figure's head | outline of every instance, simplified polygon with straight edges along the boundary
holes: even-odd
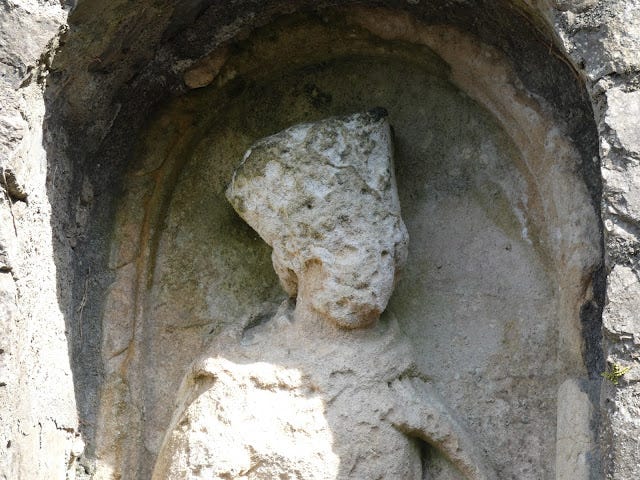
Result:
[[[386,307],[394,286],[397,271],[407,259],[408,234],[402,219],[393,169],[393,152],[390,129],[384,109],[377,109],[370,112],[295,126],[257,142],[249,149],[235,172],[226,196],[240,216],[251,225],[273,249],[273,264],[283,286],[291,296],[298,296],[296,308],[309,308],[343,327],[356,328],[368,325],[375,321]]]

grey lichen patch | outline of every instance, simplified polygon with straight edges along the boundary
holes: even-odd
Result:
[[[354,328],[367,325],[375,321],[386,307],[395,283],[396,272],[406,260],[408,235],[400,214],[400,206],[393,171],[391,133],[384,109],[376,109],[369,112],[345,117],[337,117],[310,124],[301,124],[257,142],[248,150],[236,171],[227,192],[227,198],[238,212],[273,249],[272,259],[283,286],[287,292],[340,326]]]

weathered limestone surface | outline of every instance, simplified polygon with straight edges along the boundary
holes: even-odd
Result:
[[[58,44],[46,45],[66,21],[67,10],[56,1],[12,1],[0,3],[0,167],[12,169],[27,194],[28,203],[0,195],[0,417],[0,478],[64,478],[71,473],[82,450],[74,405],[77,398],[83,419],[83,437],[89,444],[81,475],[90,476],[96,417],[93,411],[101,378],[100,302],[111,278],[88,252],[104,250],[105,219],[113,199],[122,191],[116,178],[120,167],[109,158],[128,159],[130,151],[126,138],[135,138],[145,116],[158,100],[184,91],[183,77],[189,89],[233,79],[232,73],[217,77],[230,50],[222,54],[213,47],[267,20],[271,13],[295,10],[302,2],[238,2],[207,7],[206,2],[103,2],[80,0],[71,30],[56,37],[62,46],[60,57],[52,58]],[[598,127],[603,184],[602,213],[604,224],[607,285],[596,281],[594,302],[581,310],[596,323],[587,339],[593,361],[588,371],[596,383],[604,366],[598,363],[597,352],[602,346],[607,361],[632,367],[616,387],[604,381],[599,399],[603,413],[599,440],[606,479],[630,480],[638,478],[640,425],[637,299],[640,236],[638,186],[638,111],[640,32],[640,3],[636,0],[560,0],[540,2],[386,2],[390,5],[443,25],[450,20],[460,29],[474,31],[486,41],[522,34],[518,29],[501,28],[501,14],[516,6],[518,18],[530,16],[540,32],[527,40],[544,42],[549,56],[567,58],[575,69],[576,81],[585,83]],[[124,312],[117,320],[123,329],[104,340],[110,350],[106,370],[122,368],[122,353],[130,343],[134,304],[126,293],[137,288],[133,281],[129,290],[117,286]],[[568,379],[560,391],[587,411],[586,392],[594,402],[593,389]],[[557,413],[579,438],[590,441],[571,414],[560,408]],[[119,277],[135,278],[138,259],[130,250]],[[312,88],[300,94],[322,109],[327,96]],[[607,301],[601,338],[598,326],[600,300],[606,287]],[[559,443],[558,458],[573,458],[576,445]],[[68,342],[80,345],[71,363],[77,367],[73,379],[68,362]],[[501,75],[476,75],[469,84],[496,83]],[[527,70],[528,49],[517,50],[526,75],[536,76],[536,69]],[[497,417],[507,413],[512,406],[496,400],[492,412]],[[113,410],[140,409],[140,404],[112,402]],[[563,466],[573,476],[580,466],[580,460]],[[569,120],[582,112],[567,110],[557,114]],[[448,175],[452,184],[462,178],[454,167]],[[516,405],[513,412],[527,412],[528,405]],[[508,379],[497,378],[495,382],[509,388]],[[504,109],[504,124],[514,123]],[[152,452],[156,446],[146,442],[144,448]],[[137,204],[144,205],[148,198],[141,195]],[[116,426],[136,430],[138,424]],[[178,328],[172,340],[184,333]],[[151,162],[148,172],[159,166]]]
[[[424,477],[417,438],[440,450],[466,479],[495,478],[480,456],[479,449],[431,391],[432,387],[419,375],[411,348],[394,319],[361,332],[349,330],[376,323],[389,298],[400,263],[405,259],[408,239],[400,214],[393,168],[390,130],[383,111],[372,112],[295,126],[252,145],[235,173],[227,194],[233,205],[274,248],[276,269],[284,263],[296,273],[294,284],[289,273],[283,280],[295,302],[295,310],[287,299],[270,319],[219,335],[188,373],[176,398],[177,409],[159,454],[153,479],[192,479],[204,473],[212,478],[393,478],[420,479]],[[358,216],[347,228],[328,223],[343,215]],[[348,303],[337,308],[313,301],[314,297]]]
[[[602,429],[606,478],[626,480],[640,475],[640,390],[639,375],[640,325],[638,321],[637,294],[640,271],[637,256],[640,243],[640,123],[638,119],[640,111],[640,3],[636,0],[591,2],[566,2],[561,12],[552,12],[553,23],[569,56],[587,78],[599,130],[603,185],[603,206],[602,213],[605,230],[606,271],[608,275],[606,290],[607,305],[603,314],[603,348],[607,363],[632,367],[617,387],[604,381],[601,395],[601,403],[605,416]]]
[[[64,479],[74,478],[76,462],[85,447],[79,429],[73,380],[71,371],[64,310],[69,300],[60,294],[57,274],[68,274],[70,270],[56,271],[56,260],[66,254],[55,246],[59,243],[52,236],[52,200],[48,194],[47,181],[52,178],[43,141],[43,120],[46,114],[43,96],[44,79],[48,73],[45,63],[49,61],[56,35],[66,20],[67,11],[58,2],[20,0],[0,2],[0,478],[8,480],[46,478]],[[63,178],[61,162],[58,179]]]
[[[235,364],[225,359],[209,359],[194,374],[199,378],[198,383],[212,384],[207,390],[188,404],[162,453],[153,478],[162,479],[225,478],[264,479],[281,477],[314,479],[337,478],[339,459],[332,450],[333,435],[324,416],[324,403],[320,396],[309,395],[312,388],[298,370],[290,370],[267,363]]]
[[[194,479],[204,472],[214,478],[265,479],[283,477],[306,479],[390,478],[419,480],[424,477],[418,440],[429,442],[457,468],[447,467],[448,474],[461,479],[493,479],[496,475],[486,467],[478,446],[458,424],[430,385],[419,376],[412,360],[414,353],[393,319],[365,331],[340,330],[320,316],[301,311],[285,302],[275,316],[259,326],[249,328],[240,336],[223,336],[211,344],[203,358],[195,363],[177,395],[177,411],[159,455],[153,479]]]
[[[388,114],[382,109],[344,119],[331,119],[315,124],[299,125],[254,144],[246,153],[242,163],[234,173],[227,195],[234,208],[261,236],[273,249],[273,264],[283,286],[289,295],[309,304],[317,313],[341,326],[353,328],[365,326],[376,320],[386,307],[394,286],[396,273],[406,261],[408,234],[400,216],[400,207],[394,173],[390,125],[383,119]]]

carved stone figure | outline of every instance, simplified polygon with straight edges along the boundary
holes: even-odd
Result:
[[[392,292],[396,272],[407,259],[408,234],[400,216],[400,207],[392,165],[392,148],[389,125],[382,119],[387,113],[382,109],[344,119],[329,119],[319,123],[298,125],[258,142],[245,154],[245,158],[236,171],[226,196],[237,211],[273,249],[273,264],[285,290],[301,304],[341,326],[352,328],[365,326],[376,320],[385,308]]]
[[[273,265],[290,298],[261,321],[245,324],[217,336],[204,354],[196,360],[178,392],[174,418],[162,445],[153,479],[233,478],[254,479],[423,479],[420,441],[438,449],[453,465],[461,478],[476,480],[495,478],[474,444],[432,391],[427,377],[414,366],[413,353],[394,318],[380,317],[391,295],[398,271],[407,258],[408,235],[402,219],[393,169],[393,153],[390,128],[383,109],[296,126],[258,142],[247,152],[226,193],[235,209],[273,249]]]

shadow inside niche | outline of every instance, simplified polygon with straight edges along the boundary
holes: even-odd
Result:
[[[65,314],[77,401],[88,459],[93,456],[100,388],[104,379],[102,354],[103,328],[102,321],[105,296],[115,277],[114,267],[110,263],[115,213],[124,194],[123,176],[136,160],[138,137],[161,103],[184,92],[184,86],[174,67],[179,61],[200,56],[223,38],[218,34],[241,17],[257,26],[280,11],[308,6],[309,2],[271,1],[256,5],[252,2],[238,2],[221,14],[220,7],[186,9],[199,14],[182,22],[173,2],[167,1],[159,7],[159,18],[133,7],[103,13],[96,0],[81,3],[70,19],[71,29],[62,38],[61,47],[52,64],[46,86],[45,144],[48,161],[48,196],[53,210],[52,227],[60,307]],[[528,90],[546,99],[563,121],[583,160],[580,169],[596,209],[599,205],[601,188],[597,162],[597,138],[591,110],[583,86],[575,81],[574,73],[555,55],[549,55],[549,42],[543,39],[539,30],[508,2],[479,2],[451,7],[448,2],[422,2],[416,6],[399,1],[388,1],[387,6],[408,11],[428,24],[452,24],[501,49],[525,82]],[[593,303],[583,309],[586,364],[592,377],[597,377],[602,368],[599,329],[603,299],[602,270],[596,270],[596,292]],[[316,116],[332,114],[326,91],[315,95],[311,87],[300,94],[309,98],[310,107]],[[162,35],[166,25],[170,25],[170,35]],[[137,24],[138,28],[128,33],[127,26]],[[243,30],[236,22],[234,33]],[[121,24],[120,28],[110,28],[111,23]],[[559,92],[558,83],[568,87]],[[355,101],[351,108],[361,108]],[[91,43],[99,40],[99,48]]]
[[[115,276],[114,267],[109,263],[114,214],[122,191],[121,177],[126,169],[137,141],[135,134],[161,99],[175,94],[179,89],[177,80],[169,75],[160,77],[152,59],[161,31],[177,2],[166,1],[150,19],[149,12],[132,5],[111,9],[101,1],[87,0],[78,2],[68,17],[69,27],[60,34],[47,74],[44,93],[45,107],[43,143],[47,154],[47,195],[52,208],[51,225],[57,280],[58,301],[64,316],[81,433],[86,447],[80,462],[79,475],[92,475],[94,468],[96,422],[103,376],[102,341],[102,311],[106,294]],[[139,27],[133,32],[125,28],[136,22]]]

